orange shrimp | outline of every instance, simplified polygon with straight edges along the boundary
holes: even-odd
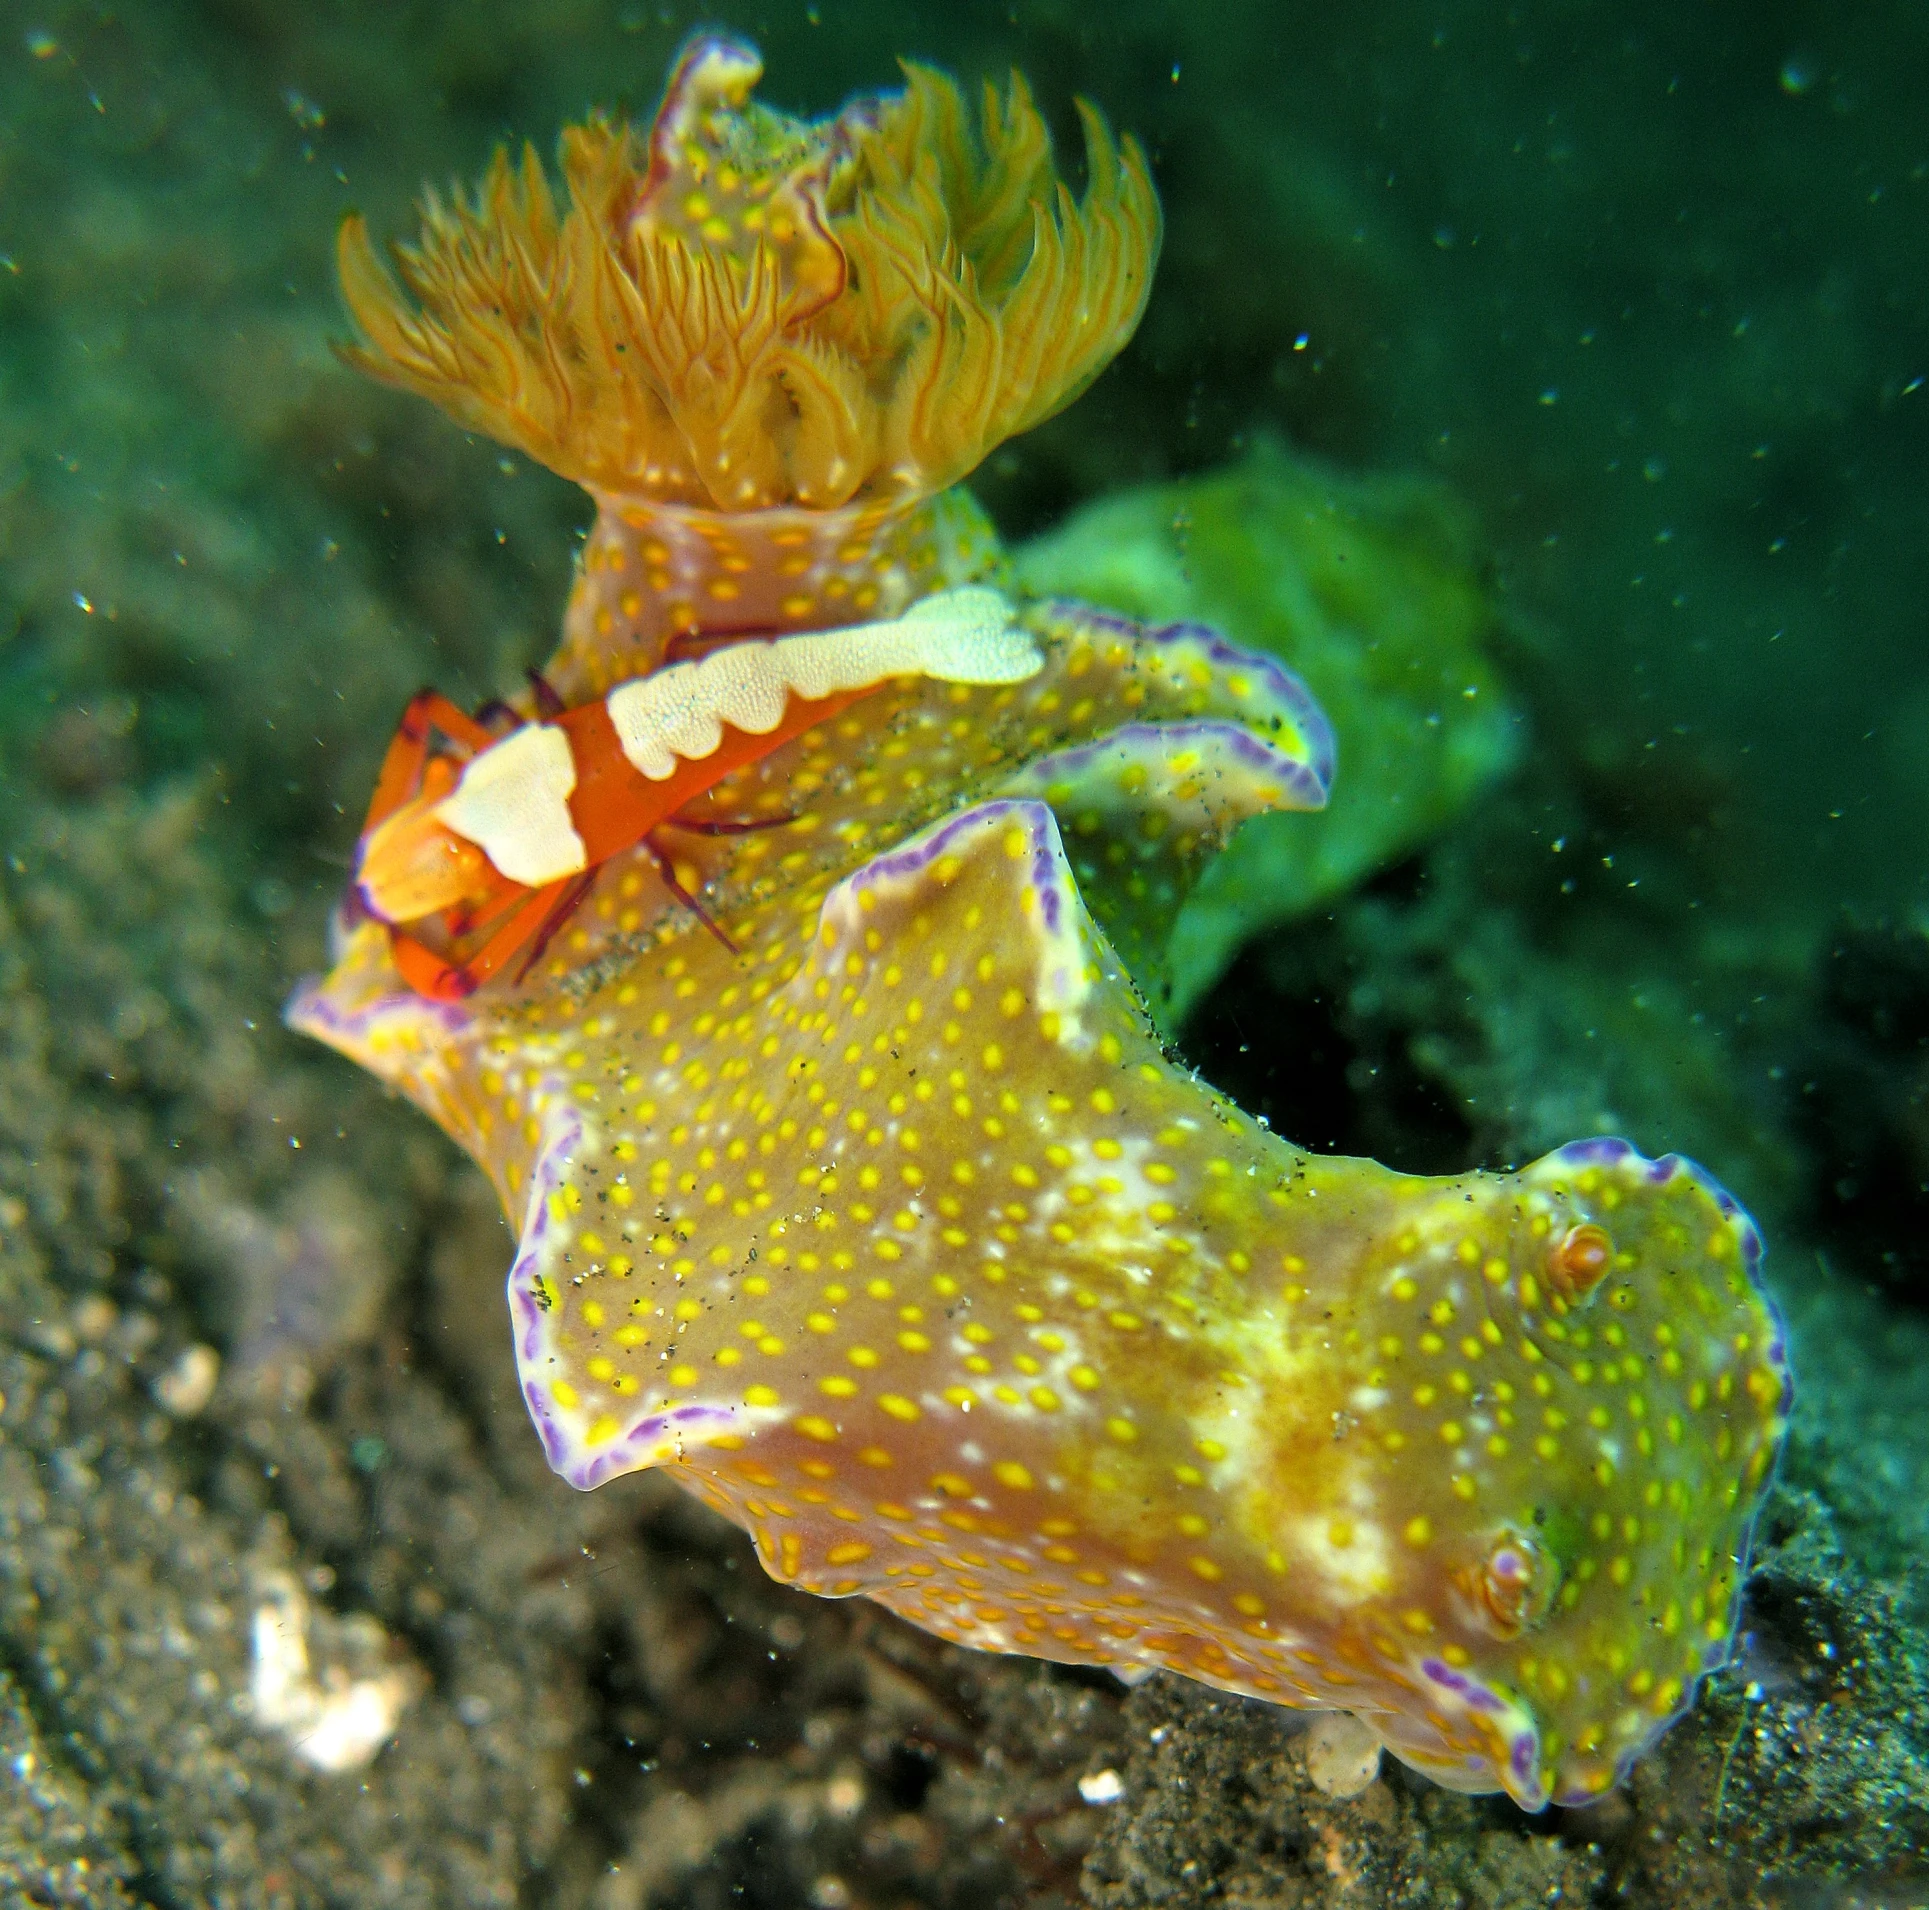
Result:
[[[462,1000],[522,953],[521,979],[612,857],[641,843],[652,855],[668,890],[727,944],[730,939],[679,882],[654,833],[664,826],[720,835],[773,825],[694,818],[685,810],[739,767],[754,763],[896,677],[916,674],[969,683],[1018,682],[1042,667],[1042,657],[995,590],[965,586],[925,600],[896,621],[724,646],[695,661],[675,662],[584,705],[563,709],[536,678],[541,716],[513,722],[507,732],[465,714],[432,689],[411,700],[385,758],[357,849],[354,894],[366,913],[389,926],[397,966],[411,986],[430,999]]]

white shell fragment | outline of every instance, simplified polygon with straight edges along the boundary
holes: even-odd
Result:
[[[526,724],[471,759],[453,792],[433,812],[445,828],[480,847],[501,874],[528,887],[539,887],[587,868],[587,849],[573,822],[567,802],[577,783],[573,754],[566,734],[552,725]]]
[[[213,1347],[198,1342],[185,1348],[169,1367],[154,1379],[151,1390],[156,1401],[172,1418],[187,1419],[197,1417],[211,1401],[220,1373],[220,1356]]]
[[[278,1571],[265,1574],[252,1621],[253,1660],[248,1704],[257,1726],[280,1733],[300,1760],[323,1772],[338,1773],[365,1767],[389,1739],[422,1680],[412,1666],[391,1660],[387,1638],[373,1619],[361,1614],[322,1625],[313,1617],[304,1590],[291,1575]],[[348,1662],[328,1661],[317,1675],[310,1660],[310,1629],[320,1630]]]
[[[815,700],[907,675],[975,685],[1023,682],[1042,668],[1043,658],[1030,636],[1013,624],[1010,602],[995,589],[968,585],[925,598],[896,620],[731,645],[697,661],[675,664],[620,687],[608,696],[608,712],[626,757],[639,772],[657,782],[674,775],[678,760],[697,761],[718,749],[724,723],[750,734],[767,734],[780,725],[789,697]]]

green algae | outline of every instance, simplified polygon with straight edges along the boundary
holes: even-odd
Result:
[[[1271,815],[1247,823],[1183,909],[1172,931],[1165,1017],[1181,1022],[1244,943],[1341,894],[1425,844],[1512,765],[1520,750],[1519,720],[1486,650],[1496,624],[1471,517],[1444,487],[1422,477],[1349,475],[1265,441],[1234,469],[1102,498],[1015,555],[1019,581],[1037,593],[1077,598],[1152,623],[1200,621],[1291,666],[1305,679],[1337,732],[1340,770],[1327,810],[1315,817]]]

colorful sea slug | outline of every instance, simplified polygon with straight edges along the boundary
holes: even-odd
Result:
[[[520,906],[551,882],[581,890],[510,963],[467,969],[483,903],[385,888],[392,860],[363,843],[363,900],[339,917],[335,968],[296,996],[290,1018],[408,1094],[482,1163],[521,1236],[507,1291],[522,1389],[553,1466],[579,1488],[659,1465],[748,1533],[774,1578],[831,1597],[864,1593],[948,1640],[1129,1671],[1156,1666],[1283,1704],[1353,1711],[1406,1762],[1460,1790],[1505,1790],[1526,1809],[1601,1795],[1728,1655],[1749,1534],[1789,1408],[1788,1366],[1747,1216],[1694,1166],[1590,1140],[1515,1172],[1423,1179],[1299,1150],[1216,1095],[1165,1049],[1143,1006],[1176,907],[1227,833],[1255,812],[1320,806],[1335,766],[1326,722],[1291,673],[1192,626],[1151,631],[1066,604],[1008,605],[994,540],[956,479],[1090,381],[1126,339],[1142,305],[1160,227],[1143,156],[1084,107],[1088,187],[1071,197],[1022,83],[987,95],[975,130],[951,81],[912,67],[904,90],[807,125],[753,103],[754,50],[704,37],[684,53],[651,134],[596,120],[563,136],[569,207],[559,215],[537,159],[498,160],[473,204],[431,202],[398,291],[351,220],[341,250],[360,363],[585,483],[598,505],[545,703],[402,749],[389,807],[416,800],[424,839]],[[575,775],[580,709],[650,711],[618,827]],[[1003,650],[997,668],[865,636],[959,590]],[[772,660],[793,632],[834,631],[849,665],[833,683]],[[449,800],[505,736],[533,738],[477,782],[536,818]],[[707,678],[653,684],[759,645],[721,668],[757,685],[752,721]]]

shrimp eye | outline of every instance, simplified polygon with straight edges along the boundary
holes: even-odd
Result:
[[[1570,1228],[1550,1249],[1546,1268],[1553,1289],[1571,1302],[1587,1297],[1612,1266],[1614,1251],[1613,1241],[1606,1229],[1595,1223],[1583,1223]]]

